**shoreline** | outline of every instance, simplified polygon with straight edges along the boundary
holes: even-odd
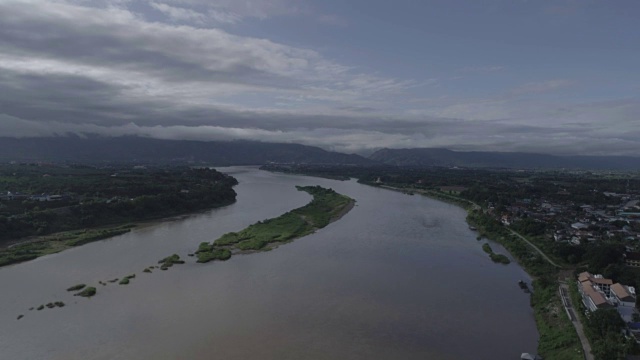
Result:
[[[274,242],[269,244],[262,249],[258,250],[240,250],[232,251],[233,249],[229,248],[232,252],[233,255],[246,255],[270,251],[276,249],[281,246],[288,244],[294,241],[305,237],[315,233],[316,231],[322,228],[316,228],[310,233],[295,237],[286,241]],[[336,216],[332,217],[328,224],[330,224],[339,220],[352,210],[355,206],[356,201],[353,199],[351,199],[350,203],[345,206]]]
[[[480,206],[468,200],[455,198],[446,195],[434,194],[428,191],[422,191],[414,189],[409,190],[385,185],[381,186],[363,183],[372,186],[379,187],[383,189],[405,193],[409,191],[422,195],[434,200],[440,201],[463,208],[467,214],[466,221],[470,228],[475,227],[478,234],[502,246],[532,280],[532,291],[529,295],[539,337],[538,344],[538,353],[546,358],[583,359],[583,348],[573,325],[567,317],[562,317],[560,321],[552,315],[554,307],[562,306],[556,292],[558,283],[559,269],[555,263],[543,263],[553,268],[555,281],[551,286],[545,286],[545,280],[550,274],[547,270],[529,267],[520,256],[515,253],[515,249],[509,249],[514,245],[506,242],[504,237],[500,237],[495,234],[488,234],[482,225],[469,220],[477,212],[483,210]],[[555,345],[561,334],[568,337],[564,346]],[[577,357],[574,347],[582,349]],[[522,236],[508,229],[506,230],[518,237]],[[533,271],[543,271],[541,275],[536,275]],[[572,332],[568,335],[564,330],[570,328]],[[525,246],[531,250],[528,240]],[[464,202],[470,206],[463,206]]]
[[[226,260],[233,255],[243,255],[269,251],[283,245],[312,234],[321,229],[340,219],[355,207],[355,200],[347,196],[319,186],[295,186],[300,191],[304,191],[312,195],[313,199],[305,205],[280,215],[276,217],[257,222],[239,231],[227,233],[210,243],[206,242],[200,244],[199,248],[195,253],[198,257],[198,263],[205,263],[218,260]]]
[[[43,249],[43,253],[33,257],[4,264],[0,263],[0,268],[23,263],[45,256],[54,254],[93,242],[111,239],[118,236],[123,235],[131,231],[149,228],[171,222],[183,220],[192,216],[233,205],[237,200],[232,201],[234,202],[192,212],[142,220],[94,227],[76,229],[39,236],[34,236],[19,240],[0,246],[0,254],[3,252],[9,252],[19,247],[37,246],[42,245],[51,245],[47,248]],[[66,241],[72,241],[72,239],[64,239],[72,234],[77,234],[106,233],[113,233],[105,237],[99,238],[74,245],[62,244]]]

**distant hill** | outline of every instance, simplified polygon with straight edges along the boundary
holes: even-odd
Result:
[[[0,138],[0,160],[11,161],[100,162],[125,163],[204,163],[218,166],[233,165],[260,165],[272,162],[285,163],[328,164],[352,164],[365,165],[374,162],[361,156],[327,151],[316,147],[295,144],[259,142],[255,141],[209,141],[162,140],[130,136],[122,137],[92,137],[84,138],[72,136],[66,137],[32,138]]]
[[[465,152],[436,148],[416,148],[412,149],[381,149],[370,155],[369,159],[389,165],[422,167],[427,166],[445,166],[499,168],[539,169],[581,169],[604,170],[640,170],[640,157],[610,156],[558,156],[542,154],[514,152]]]

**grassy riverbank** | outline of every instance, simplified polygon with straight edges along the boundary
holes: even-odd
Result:
[[[91,242],[105,239],[127,233],[135,226],[133,225],[126,225],[107,228],[81,230],[64,232],[42,237],[36,240],[15,245],[4,249],[0,249],[0,266],[22,262],[34,259],[38,257],[55,253]]]
[[[98,240],[120,235],[130,230],[132,223],[137,224],[180,216],[231,204],[235,201],[236,194],[233,188],[237,183],[236,179],[212,169],[180,167],[160,167],[104,166],[98,167],[78,165],[69,166],[25,164],[15,165],[0,164],[0,266],[26,261]]]
[[[538,253],[494,219],[480,210],[473,210],[468,213],[467,222],[471,225],[476,227],[481,235],[499,243],[507,249],[517,260],[520,265],[534,278],[533,285],[534,290],[531,296],[531,304],[533,308],[537,326],[540,336],[538,347],[539,354],[548,360],[558,359],[579,360],[583,358],[580,342],[573,326],[565,313],[557,293],[558,285],[558,269],[548,262]]]
[[[313,196],[313,200],[308,204],[300,208],[295,209],[278,217],[256,223],[239,232],[233,232],[225,234],[211,244],[207,243],[201,244],[197,252],[198,262],[206,262],[214,260],[226,260],[235,252],[267,251],[280,244],[289,242],[312,233],[317,230],[340,218],[352,208],[356,201],[331,189],[323,188],[319,186],[309,186],[303,187],[297,186],[298,190],[307,192]]]

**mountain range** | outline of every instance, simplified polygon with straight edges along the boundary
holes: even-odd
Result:
[[[381,149],[372,154],[369,159],[389,165],[417,167],[431,166],[485,168],[545,169],[581,169],[604,170],[640,170],[640,157],[618,156],[562,156],[543,154],[516,152],[494,152],[472,151],[466,152],[435,148],[414,148],[412,149]]]
[[[98,163],[102,162],[117,163],[154,163],[167,164],[190,163],[203,163],[215,166],[244,165],[260,165],[272,162],[285,163],[346,164],[364,165],[375,162],[360,156],[327,151],[317,147],[285,143],[272,143],[252,141],[208,141],[164,140],[131,136],[119,137],[85,137],[69,136],[67,137],[32,138],[0,138],[0,160],[19,161],[82,162]]]
[[[59,137],[27,138],[0,137],[0,160],[28,162],[32,161],[102,163],[206,164],[216,166],[243,165],[261,165],[271,163],[321,164],[336,165],[385,165],[409,167],[430,167],[434,166],[449,167],[533,169],[640,170],[640,157],[620,156],[562,156],[543,154],[516,152],[455,151],[438,148],[382,149],[375,152],[368,157],[329,151],[316,147],[291,143],[271,143],[255,141],[211,141],[165,140],[131,136],[118,137],[80,136],[61,136]]]

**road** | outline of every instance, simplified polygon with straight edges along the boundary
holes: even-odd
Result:
[[[584,354],[586,360],[595,360],[595,358],[591,352],[591,347],[584,333],[584,329],[580,319],[579,314],[575,314],[573,310],[577,310],[573,307],[569,293],[569,286],[564,282],[560,283],[559,291],[563,304],[566,310],[569,315],[571,321],[575,328],[578,335],[583,348]]]
[[[509,228],[507,229],[514,235],[518,237],[524,241],[534,249],[546,260],[551,264],[556,267],[558,268],[562,268],[563,267],[557,264],[545,254],[545,253],[523,236],[517,232]]]

